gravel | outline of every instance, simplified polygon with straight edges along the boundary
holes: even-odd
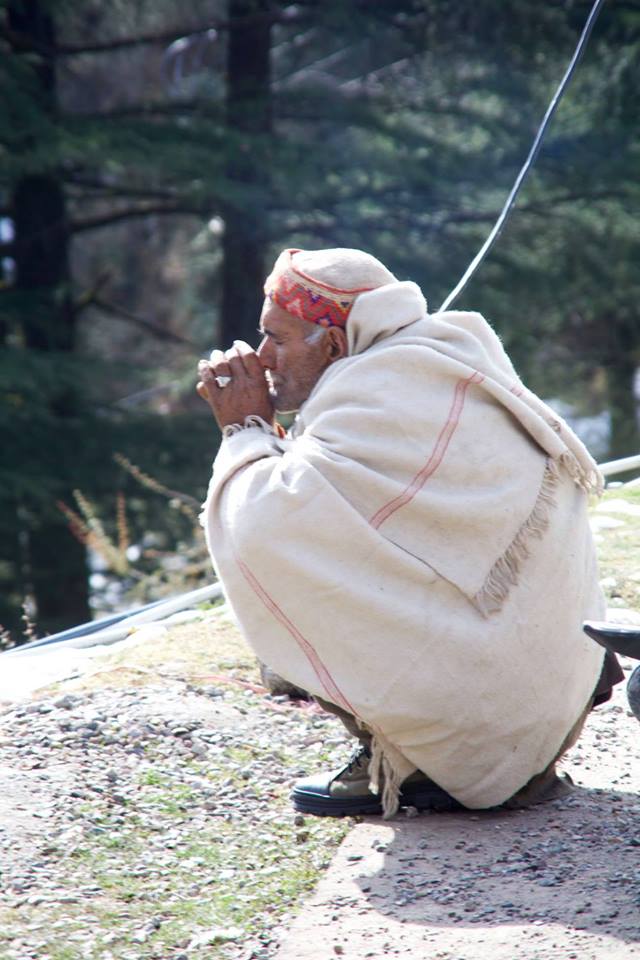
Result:
[[[285,934],[276,960],[319,960],[337,946],[352,960],[386,956],[440,960],[629,960],[640,955],[640,858],[640,727],[627,707],[622,684],[611,702],[592,712],[582,737],[561,765],[575,781],[575,790],[566,797],[521,811],[500,810],[397,817],[387,823],[371,817],[351,830],[310,901]],[[325,955],[314,949],[324,936]]]
[[[274,931],[314,883],[349,824],[304,820],[289,807],[288,792],[293,775],[327,763],[327,748],[341,757],[349,748],[337,722],[313,707],[278,702],[249,690],[168,682],[150,686],[66,694],[13,706],[0,717],[0,954],[4,960],[123,960],[271,956],[276,944]]]
[[[574,795],[525,811],[421,815],[412,810],[388,823],[372,818],[355,826],[334,858],[333,854],[353,822],[306,818],[290,809],[287,792],[294,777],[339,764],[351,749],[339,723],[314,708],[261,694],[254,660],[221,616],[217,621],[175,630],[132,651],[113,652],[98,690],[67,683],[54,693],[0,710],[0,957],[4,960],[262,960],[316,960],[320,957],[431,957],[445,960],[625,960],[640,953],[637,916],[640,908],[640,731],[619,687],[614,702],[598,709],[563,765],[578,785]],[[595,532],[613,619],[640,623],[640,577],[637,572],[638,520],[625,515],[624,524]],[[640,510],[640,493],[625,494]]]

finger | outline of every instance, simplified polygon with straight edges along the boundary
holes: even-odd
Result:
[[[217,365],[215,369],[212,367],[211,363],[205,360],[201,360],[198,365],[198,375],[201,379],[200,382],[207,393],[205,399],[209,399],[212,395],[211,391],[218,392],[227,384],[222,382],[217,378],[227,377],[231,374],[227,371],[229,365],[225,362]],[[201,396],[205,396],[200,391],[197,385],[196,389]]]
[[[231,375],[237,380],[245,377],[246,373],[243,358],[238,349],[237,346],[238,341],[234,341],[234,345],[225,352],[225,358],[229,365],[231,371]]]
[[[225,356],[224,351],[217,349],[213,349],[210,354],[209,361],[212,364],[220,363],[219,362],[224,360]]]
[[[246,372],[242,357],[231,350],[227,351],[228,364],[232,377],[237,380],[246,377]]]
[[[235,340],[233,344],[242,360],[248,373],[259,376],[263,376],[264,372],[263,364],[260,361],[256,352],[249,344],[244,341],[239,340]]]
[[[251,355],[255,353],[254,349],[248,344],[244,341],[238,340],[233,340],[233,347],[237,352],[240,356],[245,357]]]
[[[235,358],[239,358],[242,363],[245,372],[251,377],[263,378],[264,374],[264,368],[259,360],[255,351],[250,345],[243,341],[235,340],[231,350],[226,353],[230,361]]]
[[[232,376],[231,368],[229,363],[222,354],[222,359],[210,364],[209,365],[214,377],[227,377]]]
[[[265,367],[255,351],[251,350],[250,352],[242,355],[245,371],[249,377],[261,380],[265,380]]]
[[[201,380],[196,385],[196,391],[199,397],[203,400],[214,410],[215,398],[220,391],[216,385],[215,379],[214,378],[209,381],[205,382]]]
[[[200,360],[198,364],[197,373],[199,378],[203,381],[212,381],[215,376],[213,371],[208,361],[204,360]]]

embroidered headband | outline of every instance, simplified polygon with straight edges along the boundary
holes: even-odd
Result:
[[[296,254],[301,253],[299,249],[292,248],[284,250],[278,258],[272,272],[265,282],[264,291],[266,296],[277,305],[298,318],[327,327],[335,326],[344,328],[351,308],[357,296],[362,293],[375,288],[377,284],[353,289],[343,289],[326,284],[313,278],[295,266],[293,261]]]

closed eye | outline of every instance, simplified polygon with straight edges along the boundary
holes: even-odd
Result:
[[[275,335],[271,332],[265,329],[258,328],[258,332],[262,338],[268,338],[273,344],[277,345],[281,345],[283,341],[282,338]]]

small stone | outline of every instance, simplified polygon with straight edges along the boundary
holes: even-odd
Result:
[[[60,852],[59,848],[54,845],[44,845],[40,851],[40,855],[44,857],[52,856]]]
[[[78,698],[68,694],[59,698],[53,702],[53,706],[59,709],[63,709],[70,710],[78,703]]]
[[[243,936],[242,929],[235,927],[214,927],[204,931],[192,938],[187,949],[191,951],[199,948],[216,944],[238,940]]]

